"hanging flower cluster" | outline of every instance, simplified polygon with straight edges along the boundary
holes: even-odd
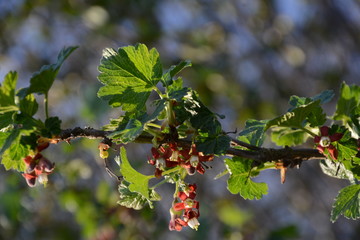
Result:
[[[36,182],[37,178],[40,184],[46,185],[48,181],[48,177],[46,176],[51,173],[52,173],[55,167],[55,163],[51,163],[48,159],[43,156],[40,152],[45,149],[49,146],[49,142],[39,142],[38,140],[38,145],[35,151],[36,152],[34,155],[30,155],[26,156],[23,160],[25,163],[27,167],[25,171],[22,175],[26,180],[27,184],[31,187],[34,187],[36,184]]]
[[[156,148],[153,147],[151,150],[152,154],[152,158],[148,162],[156,167],[155,174],[158,178],[162,176],[162,172],[167,168],[172,168],[178,166],[180,166],[186,169],[189,175],[193,175],[196,171],[204,175],[205,169],[202,163],[213,160],[214,156],[212,155],[205,155],[201,152],[197,152],[195,144],[190,147],[179,148],[176,142],[172,142],[168,144],[163,144]]]
[[[199,207],[199,202],[195,200],[196,194],[196,188],[197,188],[196,184],[190,184],[185,187],[183,191],[179,191],[177,197],[174,201],[171,209],[170,210],[171,219],[169,223],[169,229],[174,230],[181,231],[183,227],[189,226],[193,229],[197,230],[199,225],[198,217],[200,216]]]
[[[320,153],[324,153],[325,149],[327,149],[330,155],[333,160],[337,160],[338,155],[338,151],[332,143],[339,140],[343,137],[343,134],[341,133],[335,133],[331,135],[329,135],[329,132],[330,128],[326,126],[322,126],[320,129],[320,136],[315,136],[314,141],[316,145],[316,146]]]

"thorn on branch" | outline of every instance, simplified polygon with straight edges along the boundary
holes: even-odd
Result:
[[[276,169],[280,169],[280,176],[281,184],[284,184],[286,179],[286,175],[287,167],[284,166],[284,162],[282,161],[280,161],[275,164]]]

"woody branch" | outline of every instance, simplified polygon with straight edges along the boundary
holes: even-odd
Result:
[[[316,149],[305,148],[297,149],[287,147],[278,149],[258,147],[235,139],[231,139],[231,145],[227,151],[226,155],[241,157],[254,160],[255,164],[259,164],[274,161],[282,161],[285,166],[293,167],[299,165],[303,161],[317,159],[325,159],[327,158]],[[64,141],[69,142],[72,140],[79,138],[100,139],[104,139],[108,140],[107,136],[113,132],[100,130],[89,128],[85,128],[75,127],[77,128],[62,130],[60,135],[52,139],[56,141]],[[145,143],[152,144],[152,140],[153,136],[149,134],[144,133],[137,137],[134,142],[139,143]],[[185,146],[189,146],[192,144],[191,140],[183,139],[178,139],[177,141],[179,145]],[[234,146],[239,146],[243,148],[242,150],[237,148]],[[158,144],[162,144],[161,140]],[[164,140],[165,142],[169,140]]]

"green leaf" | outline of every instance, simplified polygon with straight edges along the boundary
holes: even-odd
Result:
[[[109,138],[120,141],[122,143],[127,143],[132,141],[141,134],[144,128],[143,123],[140,121],[136,119],[130,119],[127,123],[124,129],[118,130],[113,132],[112,134],[108,135]]]
[[[307,133],[302,130],[283,127],[277,127],[272,130],[271,136],[271,140],[276,144],[279,146],[294,146],[303,144],[308,138],[309,136]]]
[[[161,200],[161,196],[154,190],[153,189],[149,189],[149,199],[148,199],[139,193],[130,191],[129,188],[130,183],[124,180],[120,184],[118,189],[120,194],[120,199],[117,203],[122,206],[124,206],[128,208],[132,208],[136,210],[142,209],[146,204],[150,204],[149,205],[152,210],[153,206],[152,201],[157,201]]]
[[[347,218],[355,220],[360,218],[360,185],[356,184],[345,187],[341,190],[335,200],[331,214],[331,222],[335,222],[340,215],[342,215]]]
[[[178,106],[174,108],[177,119],[179,121],[179,117],[183,119],[180,120],[181,121],[189,120],[192,126],[200,132],[203,133],[208,133],[209,136],[215,136],[221,134],[222,130],[220,122],[218,120],[218,115],[209,110],[199,99],[196,92],[192,90],[187,88],[183,88],[183,89],[170,93],[170,97],[174,99],[178,102]]]
[[[351,117],[360,113],[360,86],[353,85],[349,86],[344,81],[341,86],[340,92],[340,96],[338,102],[337,101],[336,111],[333,117],[334,120],[342,120],[345,124],[351,121]]]
[[[320,100],[320,104],[323,104],[328,102],[335,96],[334,91],[330,90],[326,90],[313,97],[307,98],[309,97],[299,97],[295,95],[291,96],[290,99],[289,104],[294,108],[299,107],[299,106],[308,104],[315,101]],[[292,109],[288,110],[291,111]]]
[[[136,192],[140,194],[147,199],[150,199],[148,184],[149,180],[152,176],[147,176],[140,173],[134,169],[132,167],[129,162],[127,158],[126,151],[124,147],[121,147],[120,152],[121,163],[120,166],[120,171],[125,180],[130,183],[129,187],[128,187],[131,192]]]
[[[32,93],[43,94],[47,94],[53,83],[57,75],[59,70],[63,63],[67,58],[74,50],[78,48],[79,47],[74,46],[70,46],[72,47],[63,48],[58,55],[57,62],[53,64],[43,66],[40,70],[40,71],[34,73],[31,78],[30,81],[30,85],[28,88],[24,88],[19,91],[17,95],[21,97],[22,99],[26,97],[28,95]]]
[[[230,137],[229,137],[225,135],[216,135],[218,136],[211,137],[207,137],[201,136],[197,138],[197,142],[196,144],[198,152],[202,152],[206,155],[210,154],[221,155],[226,153],[230,146],[230,141],[231,141]]]
[[[266,126],[265,130],[270,129],[268,128],[276,126],[280,127],[284,127],[301,128],[305,126],[307,118],[314,112],[318,113],[319,103],[320,105],[320,100],[316,100],[318,101],[310,102],[311,103],[305,105],[301,105],[282,115],[269,121]],[[316,125],[315,122],[314,125]]]
[[[0,87],[0,106],[4,106],[15,105],[15,90],[18,77],[18,76],[16,72],[9,72],[5,77],[3,82]]]
[[[292,107],[287,111],[293,111],[295,108],[310,104],[310,103],[319,101],[319,104],[319,105],[312,110],[307,117],[307,121],[310,125],[310,127],[315,127],[320,126],[324,124],[326,120],[326,115],[323,111],[323,110],[320,106],[320,104],[323,104],[328,102],[333,98],[334,94],[335,93],[331,90],[326,90],[313,97],[299,97],[294,95],[290,97],[290,99],[289,103]]]
[[[137,44],[136,46],[129,46],[117,49],[118,51],[108,48],[104,50],[102,59],[99,68],[100,74],[98,77],[99,81],[106,86],[101,87],[98,93],[98,97],[109,101],[109,104],[113,107],[122,107],[123,110],[132,112],[144,109],[146,101],[153,89],[161,78],[162,74],[162,69],[159,57],[159,53],[154,48],[149,51],[145,45],[141,44]]]
[[[9,72],[5,77],[3,82],[0,86],[0,114],[11,112],[18,111],[18,108],[15,103],[15,90],[18,77],[18,76],[16,72]]]
[[[291,107],[288,112],[280,116],[269,121],[268,122],[265,128],[265,131],[271,127],[284,127],[297,128],[301,129],[308,124],[311,127],[315,127],[320,126],[324,124],[326,120],[326,115],[320,105],[327,102],[331,100],[334,94],[333,91],[327,90],[313,97],[307,98],[295,96],[291,96],[289,103]]]
[[[37,112],[38,108],[38,103],[37,103],[35,98],[33,94],[30,94],[28,95],[20,101],[20,111],[25,114],[29,116],[32,116]]]
[[[6,139],[3,143],[1,147],[0,154],[0,156],[4,154],[4,153],[16,140],[20,135],[20,130],[18,129],[14,129],[16,130],[11,131],[9,135],[8,135]],[[5,136],[7,135],[2,135]]]
[[[4,132],[5,131],[0,131],[0,147],[0,151],[4,152],[11,144],[9,146],[9,143],[6,144],[8,145],[6,148],[6,145],[4,150],[1,150],[2,149],[3,149],[6,142],[9,137],[12,133],[14,131],[10,131]],[[15,138],[13,137],[12,137],[13,139]]]
[[[221,133],[222,129],[221,125],[216,114],[211,111],[200,101],[195,92],[193,92],[192,95],[192,101],[189,100],[189,101],[191,105],[187,110],[192,113],[190,118],[190,122],[193,127],[199,131],[203,133],[207,133],[211,136],[217,135]]]
[[[360,136],[360,114],[356,114],[356,115],[351,116],[351,120],[348,122],[349,126],[354,133],[358,135],[356,136]]]
[[[358,152],[357,140],[351,138],[347,140],[345,135],[342,140],[341,138],[339,141],[332,143],[335,146],[338,151],[338,158],[337,160],[341,162],[345,160],[353,160]]]
[[[262,145],[265,138],[265,128],[268,121],[269,120],[259,120],[249,119],[251,120],[247,120],[245,124],[245,129],[239,133],[239,136],[244,136],[248,139],[250,144],[256,146],[260,146]]]
[[[343,163],[338,163],[340,162],[335,163],[335,162],[328,159],[326,159],[320,161],[320,166],[323,172],[329,176],[340,179],[344,179],[348,180],[352,183],[354,183],[354,178],[355,178],[353,174],[350,170],[346,169]]]
[[[4,166],[6,170],[13,169],[21,172],[25,171],[26,166],[22,159],[28,155],[29,151],[29,150],[26,146],[21,144],[20,142],[21,138],[19,136],[16,140],[17,143],[12,144],[4,153],[2,156],[2,160],[1,162]]]
[[[156,119],[163,110],[164,110],[166,101],[163,99],[161,100],[156,102],[157,106],[153,113],[149,115],[145,113],[141,114],[139,117],[135,118],[131,118],[127,116],[124,116],[121,121],[113,121],[114,124],[118,123],[118,126],[114,132],[108,135],[108,137],[114,140],[120,141],[122,143],[127,143],[132,141],[138,137],[144,130],[146,128],[146,124]]]
[[[250,175],[252,160],[244,159],[239,157],[235,157],[232,159],[225,159],[225,163],[230,174],[228,181],[228,190],[233,194],[239,194],[245,199],[251,199],[249,200],[257,199],[261,199],[263,195],[267,194],[268,191],[268,187],[266,183],[259,183],[255,182],[250,179]]]
[[[162,77],[161,82],[162,82],[164,87],[167,87],[173,84],[173,77],[176,75],[185,68],[190,67],[192,66],[191,61],[187,60],[185,60],[176,65],[171,66],[169,70],[166,71]]]
[[[25,163],[21,160],[27,155],[29,151],[27,147],[22,144],[21,143],[21,137],[22,137],[20,129],[14,129],[13,131],[4,133],[5,132],[0,132],[0,142],[1,146],[0,155],[2,157],[1,162],[4,166],[6,170],[13,169],[20,171],[24,171],[25,167]]]
[[[181,77],[178,77],[178,78],[172,81],[172,84],[166,87],[166,90],[169,94],[170,95],[177,91],[181,91],[183,88],[184,90],[183,85],[183,81]]]
[[[42,129],[41,133],[43,137],[47,137],[50,138],[54,136],[59,135],[61,132],[61,120],[57,117],[50,117],[45,120],[45,124],[44,129]]]
[[[7,127],[14,122],[13,118],[14,114],[17,114],[13,112],[8,112],[4,114],[0,114],[0,130],[1,130]]]

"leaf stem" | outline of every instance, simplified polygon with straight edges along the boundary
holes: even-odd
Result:
[[[160,129],[162,127],[159,125],[154,123],[148,122],[150,123],[146,123],[146,125],[152,127]]]
[[[182,169],[182,167],[178,166],[176,167],[175,167],[163,172],[162,174],[165,175],[167,175],[174,172],[178,171]]]
[[[171,100],[167,102],[166,110],[168,123],[169,126],[174,126],[175,124],[175,116],[173,110],[173,104]]]
[[[47,120],[49,117],[48,102],[48,92],[45,93],[44,101],[45,109],[45,114]]]
[[[150,188],[150,189],[154,189],[160,186],[168,181],[168,179],[166,178],[164,179]]]
[[[159,88],[155,87],[154,88],[154,89],[162,100],[164,96],[163,94],[160,90]]]
[[[174,172],[178,171],[182,169],[180,166],[179,166],[172,168],[166,171],[162,172],[162,175],[167,175]],[[150,179],[153,178],[155,178],[155,175],[147,175],[146,177]]]
[[[313,137],[317,136],[317,135],[308,129],[304,127],[302,127],[298,128],[304,131]]]
[[[148,132],[150,134],[155,137],[158,137],[160,133],[159,132],[157,129],[153,129],[149,128],[149,123],[147,123],[144,127],[144,131]]]

